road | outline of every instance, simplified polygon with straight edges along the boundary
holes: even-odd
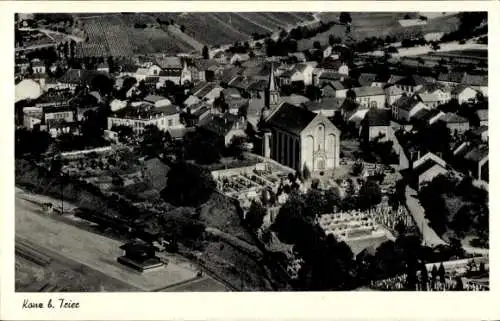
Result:
[[[73,224],[69,224],[63,220],[68,218],[58,216],[50,217],[42,213],[40,205],[45,202],[53,203],[56,209],[60,209],[61,201],[44,196],[27,193],[16,187],[16,237],[20,237],[49,250],[57,253],[109,276],[129,284],[143,291],[156,291],[169,288],[182,282],[185,287],[193,282],[192,288],[196,289],[196,284],[200,283],[204,288],[211,284],[213,288],[221,288],[220,283],[207,275],[205,278],[210,280],[202,284],[197,276],[198,270],[195,266],[186,260],[182,263],[172,258],[166,267],[140,274],[119,264],[115,260],[123,253],[119,248],[124,242],[120,240],[114,239],[102,234],[93,233],[91,229],[77,227]],[[77,207],[65,201],[64,206],[65,212]]]
[[[425,216],[425,211],[418,200],[416,191],[407,186],[406,191],[406,201],[409,211],[413,217],[422,235],[423,243],[428,246],[444,245],[447,243],[439,237],[436,233],[429,225],[429,220]]]

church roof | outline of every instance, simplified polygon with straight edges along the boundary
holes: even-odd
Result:
[[[316,116],[315,113],[303,107],[298,107],[287,103],[283,103],[273,115],[272,115],[268,121],[268,124],[273,127],[279,128],[287,132],[299,135],[309,124]]]

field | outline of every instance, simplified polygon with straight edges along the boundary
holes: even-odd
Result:
[[[402,27],[398,21],[404,17],[405,12],[370,12],[366,13],[358,12],[351,12],[352,22],[352,27],[350,35],[355,41],[359,41],[369,37],[380,37],[393,36],[400,40],[407,37],[434,32],[447,32],[455,30],[458,26],[458,20],[457,16],[446,16],[433,19],[428,21],[427,25],[407,27]],[[341,25],[335,25],[327,31],[319,34],[312,38],[300,40],[298,43],[299,50],[303,50],[312,48],[314,41],[318,41],[322,44],[327,44],[329,35],[332,35],[346,39],[345,27]]]
[[[135,53],[149,53],[166,52],[174,54],[179,52],[192,51],[194,48],[190,44],[162,29],[158,23],[150,16],[143,14],[112,14],[108,15],[102,15],[79,18],[88,37],[87,41],[77,47],[77,56],[81,57],[92,56],[107,56],[124,57],[129,56]],[[146,28],[134,28],[135,23],[148,25]]]

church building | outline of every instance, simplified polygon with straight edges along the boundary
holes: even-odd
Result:
[[[328,118],[321,113],[317,114],[303,107],[280,102],[280,95],[272,69],[270,75],[269,84],[266,93],[265,105],[262,111],[261,119],[264,131],[263,150],[264,156],[272,159],[284,165],[302,172],[306,166],[312,172],[317,171],[330,170],[339,166],[340,140],[340,132]]]

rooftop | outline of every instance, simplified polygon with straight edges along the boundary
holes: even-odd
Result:
[[[329,97],[325,97],[321,99],[316,101],[309,101],[302,104],[304,107],[311,111],[328,110],[337,110],[341,108],[343,102],[344,102],[345,98]]]
[[[390,110],[382,109],[371,108],[366,114],[364,119],[366,123],[370,126],[390,126],[391,113]]]
[[[278,109],[270,118],[268,121],[268,124],[274,127],[276,127],[288,132],[299,135],[302,130],[316,117],[315,113],[303,107],[298,107],[287,103],[283,103]]]
[[[149,104],[145,103],[137,106],[132,106],[124,108],[114,113],[111,117],[124,118],[137,119],[141,119],[156,118],[154,117],[173,115],[178,113],[176,106],[171,105],[163,107],[155,107]]]
[[[442,121],[448,123],[468,123],[468,120],[465,118],[454,113],[446,113],[439,119]]]
[[[381,95],[385,95],[385,93],[383,89],[379,87],[378,87],[364,86],[366,87],[361,87],[353,88],[354,93],[355,91],[356,97],[375,96]]]
[[[157,58],[156,63],[163,69],[178,69],[183,67],[181,58],[177,57],[159,57],[161,58]]]

